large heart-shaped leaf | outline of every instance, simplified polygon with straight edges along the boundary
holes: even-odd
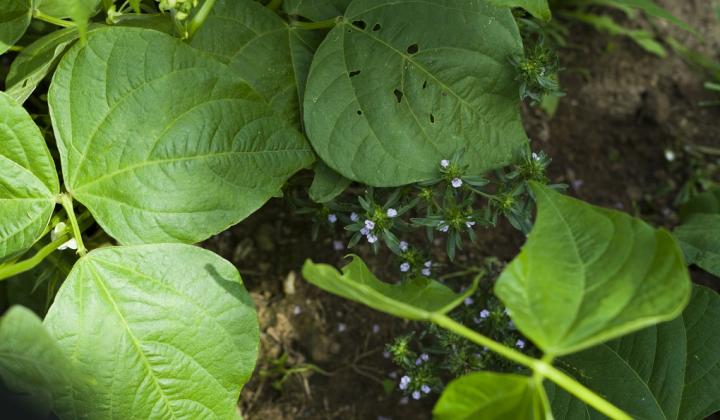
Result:
[[[695,264],[716,276],[720,277],[720,187],[697,196],[683,207],[681,213],[683,224],[674,230],[674,234],[680,242],[688,264]]]
[[[327,36],[316,53],[310,72],[304,103],[304,120],[308,137],[321,158],[332,168],[347,178],[376,186],[396,186],[436,177],[439,161],[462,149],[471,173],[476,174],[507,164],[515,151],[527,142],[520,118],[518,87],[509,57],[523,53],[518,29],[509,9],[491,6],[482,0],[445,0],[429,2],[412,0],[354,0],[343,18]]]
[[[283,9],[288,15],[295,16],[301,16],[314,21],[324,20],[334,18],[343,15],[346,9],[352,0],[285,0],[283,3]]]
[[[50,411],[68,414],[68,418],[82,418],[82,415],[70,415],[71,413],[78,414],[73,407],[73,403],[69,396],[73,387],[83,389],[85,383],[79,380],[80,376],[74,369],[70,361],[44,327],[41,320],[31,311],[20,306],[13,306],[0,320],[0,379],[7,388],[26,395],[31,409],[38,412],[38,418],[47,418]]]
[[[132,28],[111,28],[90,33],[86,45],[76,44],[62,59],[54,76],[49,95],[51,114],[61,156],[66,186],[75,198],[87,207],[101,226],[123,244],[178,241],[191,243],[202,240],[245,218],[277,193],[288,177],[314,160],[313,153],[299,132],[276,115],[264,101],[243,81],[235,77],[226,65],[170,36],[152,30]]]
[[[495,292],[506,305],[516,326],[546,353],[554,356],[572,353],[656,323],[672,319],[679,315],[689,300],[691,290],[689,277],[680,249],[673,237],[663,229],[655,229],[641,221],[618,211],[600,208],[560,194],[534,182],[532,188],[538,207],[537,221],[522,251],[504,270],[495,287]]]
[[[236,403],[243,384],[249,379],[255,364],[259,340],[257,318],[251,300],[235,267],[211,252],[190,245],[167,244],[104,248],[93,251],[79,261],[62,287],[45,320],[45,325],[80,373],[92,379],[92,391],[83,393],[73,390],[72,398],[86,418],[237,418]],[[57,413],[62,417],[73,418],[69,413]]]
[[[541,394],[544,390],[538,389],[530,377],[511,374],[503,374],[491,372],[476,372],[461,377],[451,382],[444,391],[433,410],[434,420],[472,420],[477,419],[496,420],[540,420],[546,418],[545,411]]]
[[[59,182],[53,161],[41,132],[27,112],[9,96],[0,91],[0,263],[28,249],[40,236],[50,220],[59,190]]]
[[[0,9],[0,54],[4,53],[20,39],[25,32],[32,18],[32,0],[4,0]]]
[[[424,277],[413,278],[398,284],[390,284],[378,280],[359,257],[353,256],[351,262],[343,268],[341,273],[332,266],[324,264],[316,264],[309,260],[304,265],[302,273],[306,280],[326,291],[353,301],[358,302],[375,309],[403,318],[417,320],[426,320],[436,313],[446,313],[462,302],[464,298],[473,293],[476,285],[461,294],[455,294],[452,290],[438,282]]]
[[[229,64],[230,71],[247,81],[253,89],[262,95],[278,112],[287,117],[290,122],[300,127],[300,104],[298,97],[302,95],[313,54],[320,41],[312,32],[291,27],[270,9],[253,0],[218,0],[207,20],[199,31],[193,37],[191,45],[214,54],[219,59]]]
[[[716,350],[720,345],[720,298],[715,292],[700,286],[694,286],[692,298],[682,316],[672,321],[648,328],[609,343],[560,359],[559,366],[570,373],[585,385],[599,393],[637,419],[700,420],[720,409],[720,357]],[[605,419],[602,415],[549,382],[546,386],[556,419]]]

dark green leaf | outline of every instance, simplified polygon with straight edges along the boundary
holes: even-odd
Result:
[[[417,320],[428,320],[433,313],[446,313],[462,302],[465,298],[474,292],[475,286],[462,294],[456,294],[447,287],[436,281],[423,277],[416,277],[394,285],[378,280],[359,257],[352,255],[352,261],[342,269],[342,273],[332,266],[323,264],[316,264],[309,260],[305,264],[303,268],[303,276],[311,283],[326,291],[384,312],[403,318]]]
[[[677,317],[688,302],[691,290],[689,277],[680,249],[673,237],[663,229],[655,229],[641,221],[618,211],[600,208],[563,195],[534,182],[532,187],[538,206],[537,220],[522,251],[504,270],[495,286],[495,292],[506,305],[516,326],[545,352],[554,355],[569,354],[657,323]]]
[[[542,390],[538,390],[530,377],[511,374],[503,374],[491,372],[476,372],[461,377],[451,382],[444,391],[433,410],[434,420],[474,420],[478,419],[489,420],[538,420],[546,418],[541,395]]]
[[[468,175],[477,175],[508,163],[514,151],[525,144],[526,140],[519,113],[518,87],[509,57],[523,52],[518,28],[509,9],[493,7],[481,0],[445,0],[432,2],[368,0],[354,0],[343,18],[327,36],[316,53],[311,69],[304,101],[304,118],[307,134],[316,151],[329,166],[347,178],[375,186],[396,186],[438,177],[440,159],[451,157],[459,149],[465,148],[464,160],[469,166]]]
[[[317,203],[325,203],[332,200],[348,188],[351,181],[331,169],[321,161],[315,164],[315,176],[308,192],[311,199]]]
[[[714,275],[720,277],[720,187],[695,197],[681,209],[683,224],[675,229],[674,233],[682,246],[688,264],[694,264]]]
[[[261,97],[222,63],[170,36],[153,30],[130,28],[109,28],[91,32],[86,45],[76,44],[62,59],[54,76],[49,95],[51,114],[61,156],[66,186],[76,199],[86,206],[105,231],[123,244],[155,242],[198,242],[245,218],[278,192],[288,177],[298,170],[312,163],[315,155],[298,131],[275,115]]]
[[[32,18],[32,0],[4,0],[0,8],[0,55],[4,53],[20,39],[25,32]]]
[[[283,3],[283,9],[288,15],[295,16],[301,16],[313,21],[318,21],[330,19],[343,15],[346,9],[352,0],[285,0]]]
[[[102,248],[91,252],[76,264],[60,291],[45,320],[46,326],[65,354],[70,355],[77,369],[92,380],[92,391],[83,393],[75,389],[71,396],[83,416],[92,419],[123,418],[237,418],[237,402],[242,385],[249,379],[255,364],[259,341],[257,318],[252,302],[235,267],[211,252],[190,245],[167,244]],[[62,418],[77,418],[67,413],[59,413]]]
[[[10,97],[0,91],[0,263],[26,250],[39,239],[51,217],[59,190],[59,182],[53,161],[41,132],[28,113]]]

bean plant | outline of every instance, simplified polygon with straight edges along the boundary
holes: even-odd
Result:
[[[324,221],[346,225],[352,246],[386,247],[401,259],[402,282],[380,282],[357,255],[341,270],[308,260],[303,269],[304,278],[322,289],[395,316],[425,322],[518,368],[515,372],[475,369],[446,386],[432,414],[438,419],[513,418],[637,418],[700,419],[720,409],[719,299],[714,291],[691,283],[687,263],[719,275],[717,226],[720,208],[717,190],[698,195],[683,209],[683,224],[672,233],[615,210],[603,209],[564,195],[543,175],[550,158],[532,149],[521,120],[521,100],[537,103],[546,95],[558,95],[558,61],[539,39],[521,35],[519,24],[542,28],[552,19],[546,0],[126,0],[5,0],[0,7],[0,52],[12,61],[0,99],[0,275],[3,297],[12,306],[0,319],[0,383],[42,418],[238,418],[237,399],[255,367],[259,344],[258,317],[238,270],[222,257],[195,245],[242,221],[274,197],[283,197],[288,182],[298,171],[315,171],[309,193]],[[428,239],[443,238],[450,258],[482,228],[493,227],[500,217],[527,235],[527,243],[493,283],[493,301],[523,337],[483,335],[448,314],[477,292],[478,280],[459,293],[436,279],[432,263],[400,237],[410,229],[425,229]],[[365,188],[357,202],[341,205],[336,198],[351,184]],[[649,0],[613,1],[664,16]],[[431,386],[403,376],[400,386],[427,394]],[[28,299],[28,290],[43,290],[41,304]]]

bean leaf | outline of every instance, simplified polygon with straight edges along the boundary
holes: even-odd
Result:
[[[410,279],[398,284],[391,284],[383,282],[373,275],[362,260],[356,256],[352,256],[352,261],[347,265],[340,272],[332,266],[324,264],[316,264],[309,260],[304,264],[303,275],[309,282],[326,291],[353,301],[361,303],[374,309],[400,317],[413,320],[428,320],[434,313],[442,314],[450,311],[475,291],[476,284],[462,294],[455,294],[452,290],[438,282],[425,277],[418,277]]]
[[[93,251],[79,261],[60,290],[45,320],[46,327],[83,377],[91,377],[91,392],[72,391],[71,397],[86,418],[237,418],[237,402],[242,385],[249,379],[255,364],[259,341],[257,318],[252,302],[235,267],[209,251],[183,244],[165,244],[102,248]],[[70,413],[58,413],[61,417],[74,418]]]
[[[679,241],[684,252],[688,264],[694,264],[714,275],[720,277],[720,187],[702,194],[696,197],[685,205],[681,210],[683,224],[674,230],[674,234]]]
[[[16,256],[26,250],[39,239],[51,217],[59,190],[59,183],[53,160],[41,132],[28,113],[10,97],[0,91],[0,262]]]
[[[546,418],[542,394],[544,390],[537,388],[531,378],[513,374],[504,374],[486,371],[473,373],[461,377],[451,382],[444,391],[433,410],[433,415],[436,420],[471,420],[475,419],[500,420],[538,420]]]
[[[555,356],[572,353],[651,325],[677,317],[688,302],[691,290],[689,277],[680,249],[673,237],[663,229],[655,229],[641,221],[618,211],[600,208],[560,194],[534,182],[532,188],[538,207],[537,221],[522,251],[504,270],[495,287],[495,292],[506,305],[516,326],[546,353]]]
[[[317,21],[329,19],[343,15],[346,9],[352,0],[285,0],[283,3],[283,9],[288,15],[295,16],[301,16],[313,21]]]
[[[0,12],[0,55],[4,53],[18,41],[25,32],[32,18],[32,0],[4,0]]]
[[[518,86],[509,57],[522,54],[522,45],[518,29],[509,9],[491,6],[481,0],[447,0],[428,2],[413,1],[355,0],[349,6],[344,17],[327,36],[316,53],[311,69],[304,101],[304,120],[308,137],[323,161],[346,178],[376,186],[396,186],[437,177],[439,161],[464,148],[470,175],[478,175],[508,163],[515,151],[527,142],[521,122],[518,99]]]
[[[344,191],[350,186],[351,181],[331,169],[322,162],[318,162],[315,166],[315,176],[311,185],[308,191],[310,198],[317,203],[325,203],[331,201]]]
[[[299,132],[276,115],[262,98],[224,64],[170,36],[153,30],[133,28],[109,28],[90,32],[86,45],[76,44],[62,59],[54,76],[49,95],[50,109],[61,158],[66,186],[76,199],[86,206],[106,232],[123,244],[158,242],[198,242],[245,218],[278,192],[288,177],[313,161],[313,153]]]

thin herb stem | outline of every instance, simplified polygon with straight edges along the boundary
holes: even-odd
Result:
[[[32,269],[42,262],[43,260],[53,252],[61,245],[66,242],[71,238],[71,234],[67,232],[43,247],[34,255],[30,258],[19,262],[15,264],[0,268],[0,281],[4,280]]]
[[[36,9],[35,9],[33,13],[33,18],[49,23],[66,28],[75,27],[77,26],[75,22],[69,21],[62,19],[60,19],[47,15]]]
[[[76,217],[74,212],[72,199],[70,195],[66,193],[60,195],[60,203],[63,207],[67,213],[68,219],[72,227],[73,237],[75,238],[78,248],[76,253],[82,257],[87,254],[87,250],[83,242],[82,237],[81,231]]]
[[[200,29],[206,20],[214,5],[217,0],[205,0],[201,7],[198,11],[194,16],[191,21],[188,28],[188,39],[191,39],[196,32]]]
[[[323,29],[327,29],[332,28],[342,19],[338,18],[334,18],[315,22],[310,22],[292,21],[291,26],[295,28],[308,30]]]
[[[530,357],[520,352],[499,343],[462,325],[444,314],[434,314],[430,317],[430,321],[444,328],[464,337],[497,353],[508,359],[532,369],[535,374],[549,379],[605,415],[613,419],[624,420],[632,420],[630,416],[577,381],[553,366],[547,357],[540,360]]]
[[[16,52],[20,52],[26,47],[15,45],[8,47],[8,51]]]

